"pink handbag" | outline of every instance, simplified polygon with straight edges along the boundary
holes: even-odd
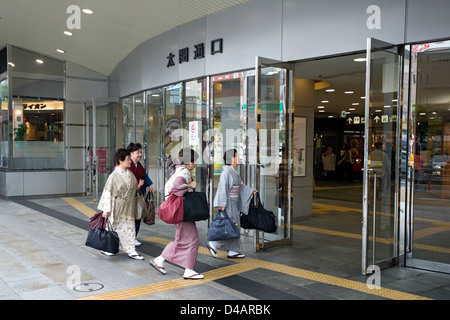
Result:
[[[93,215],[90,219],[89,226],[89,230],[96,228],[98,228],[102,227],[103,223],[103,216],[102,218],[103,211],[100,211]]]
[[[167,199],[159,206],[157,213],[160,219],[166,223],[171,224],[176,224],[183,221],[184,210],[183,201],[183,197],[176,196],[175,194],[171,193]]]

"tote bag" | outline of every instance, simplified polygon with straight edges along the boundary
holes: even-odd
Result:
[[[138,192],[137,190],[136,199],[136,213],[135,220],[141,220],[146,217],[147,213],[147,206],[144,197],[139,190]]]
[[[258,202],[258,207],[255,206],[255,197],[254,195],[251,201],[249,210],[248,215],[242,214],[240,220],[242,228],[247,229],[255,229],[263,231],[269,233],[274,233],[277,229],[275,215],[270,211],[266,210],[263,206],[262,202],[260,201],[259,194],[257,194]]]
[[[88,234],[85,245],[96,249],[112,253],[114,254],[119,252],[119,238],[117,233],[113,229],[112,231],[112,226],[108,223],[110,230],[104,229],[105,218],[103,218],[101,227],[91,229]]]
[[[192,192],[185,192],[183,199],[184,210],[183,221],[198,221],[205,220],[209,218],[209,209],[208,204],[206,198],[206,192],[196,192],[195,190]]]
[[[237,223],[230,219],[225,211],[219,210],[216,218],[211,224],[208,230],[207,236],[209,241],[227,240],[232,239],[236,239],[240,237]]]
[[[183,221],[184,206],[183,205],[183,197],[179,197],[171,193],[167,199],[161,204],[157,212],[157,214],[162,221],[169,224],[176,224]]]

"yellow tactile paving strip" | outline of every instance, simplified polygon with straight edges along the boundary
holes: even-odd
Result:
[[[206,277],[201,280],[187,280],[180,278],[112,292],[100,294],[79,299],[82,300],[123,300],[140,297],[166,291],[203,284],[223,278],[260,268],[271,270],[277,272],[318,282],[349,289],[394,300],[431,300],[428,298],[382,287],[377,289],[369,289],[366,283],[337,277],[280,264],[246,257],[235,264],[225,267],[216,269],[203,273]],[[294,228],[307,231],[324,233],[360,239],[361,235],[315,228],[302,226],[293,226]],[[64,198],[64,200],[74,207],[88,216],[91,216],[96,212],[72,198]],[[153,237],[144,240],[165,245],[171,240]],[[199,247],[199,253],[209,255],[209,250],[205,247]],[[218,252],[218,259],[226,259],[226,252]]]
[[[61,198],[68,203],[73,207],[77,209],[81,212],[83,213],[90,218],[91,217],[98,211],[96,211],[83,204],[77,200],[73,198],[67,197],[69,198]]]

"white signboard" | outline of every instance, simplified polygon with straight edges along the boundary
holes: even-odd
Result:
[[[194,146],[198,146],[199,144],[199,132],[201,129],[201,121],[190,121],[189,124],[189,145]]]

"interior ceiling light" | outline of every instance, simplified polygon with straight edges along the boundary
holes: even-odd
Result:
[[[320,109],[324,109],[326,107],[322,106],[318,106],[317,108]]]
[[[356,62],[365,62],[366,60],[366,58],[357,58],[353,60]]]
[[[61,49],[56,49],[57,52],[61,53],[65,53],[65,51]]]
[[[15,64],[11,62],[8,62],[8,65],[12,66],[10,67],[15,67]]]
[[[88,9],[83,9],[82,11],[87,14],[91,14],[94,12],[92,10]]]
[[[41,59],[36,59],[35,61],[40,64],[43,64],[45,62]]]
[[[352,94],[355,92],[351,91],[346,91],[343,93],[348,94]]]
[[[325,100],[321,101],[321,103],[329,103],[329,101],[328,100]]]
[[[327,89],[324,91],[329,92],[333,92],[336,90],[334,89]]]
[[[74,34],[72,32],[68,31],[64,31],[64,35],[65,34],[69,36],[72,36]]]

